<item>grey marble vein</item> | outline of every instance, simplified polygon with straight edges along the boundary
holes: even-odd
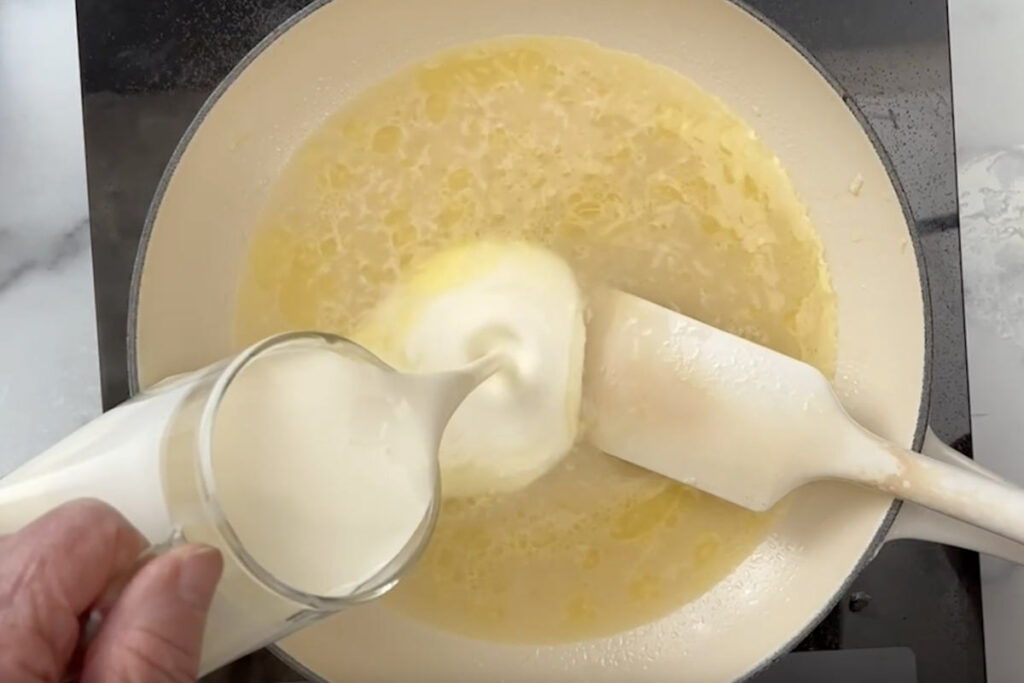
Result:
[[[54,234],[47,239],[26,246],[22,233],[15,228],[7,227],[0,227],[0,294],[15,284],[29,273],[38,270],[53,270],[74,258],[89,248],[89,219],[83,218],[72,225],[68,230]]]

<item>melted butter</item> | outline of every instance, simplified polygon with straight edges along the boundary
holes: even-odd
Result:
[[[405,271],[446,247],[489,236],[546,244],[569,262],[582,282],[605,282],[810,362],[829,374],[835,359],[835,305],[819,240],[780,163],[744,123],[713,97],[679,74],[632,56],[568,38],[505,38],[458,48],[400,73],[355,98],[305,141],[277,182],[251,245],[240,291],[237,330],[240,343],[288,329],[315,328],[349,335]],[[553,471],[524,490],[500,496],[446,501],[435,536],[419,565],[386,600],[393,609],[471,637],[523,642],[564,642],[610,634],[656,619],[700,595],[734,568],[768,533],[773,515],[756,515],[579,445]]]

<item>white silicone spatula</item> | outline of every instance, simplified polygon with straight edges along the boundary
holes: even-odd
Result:
[[[643,299],[615,290],[606,290],[595,295],[587,331],[584,394],[592,416],[587,439],[608,453],[753,510],[766,510],[792,490],[817,479],[843,479],[869,486],[1024,543],[1024,489],[928,458],[885,441],[863,429],[846,414],[824,376],[809,365],[671,311]]]

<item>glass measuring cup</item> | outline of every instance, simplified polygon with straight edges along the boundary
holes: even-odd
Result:
[[[202,674],[348,605],[377,597],[391,588],[424,547],[436,520],[439,492],[436,452],[445,423],[465,396],[499,366],[489,357],[456,372],[409,376],[395,371],[363,348],[335,335],[316,333],[290,333],[262,341],[230,359],[195,372],[167,380],[94,421],[0,481],[0,533],[14,531],[51,508],[76,497],[96,497],[118,508],[151,542],[155,553],[182,542],[203,542],[221,549],[226,567],[212,604],[204,637],[200,670]],[[258,468],[224,470],[224,428],[235,431],[246,422],[219,423],[233,412],[236,419],[246,385],[260,368],[291,354],[327,356],[358,381],[346,388],[350,411],[387,397],[404,421],[392,421],[397,433],[417,433],[422,455],[418,481],[425,489],[421,514],[418,508],[391,554],[381,555],[381,563],[361,566],[362,574],[340,577],[337,586],[309,586],[281,573],[281,557],[274,557],[274,543],[288,538],[252,536],[251,530],[266,521],[285,534],[294,534],[314,551],[306,559],[316,563],[319,550],[339,544],[329,524],[310,535],[301,502],[310,494],[285,477],[268,479],[293,504],[275,508],[275,516],[253,517],[244,497],[230,505],[233,485],[260,478]],[[382,431],[379,424],[349,420],[346,414],[312,410],[292,415],[301,429],[337,432],[337,420],[358,432],[365,423],[369,436]],[[309,474],[321,463],[303,461],[310,453],[281,452],[280,457]],[[277,402],[284,414],[291,405],[309,406],[307,391]],[[373,492],[379,505],[393,504],[383,492]],[[280,519],[281,510],[295,512],[295,519]],[[314,385],[321,381],[316,374],[302,380]],[[366,442],[358,433],[346,444]]]

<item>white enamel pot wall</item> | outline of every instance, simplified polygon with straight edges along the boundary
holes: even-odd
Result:
[[[927,324],[918,259],[898,195],[869,137],[833,88],[803,55],[762,22],[725,0],[510,0],[496,3],[473,0],[382,0],[372,3],[339,0],[307,10],[261,44],[213,95],[180,145],[155,199],[136,272],[130,345],[133,377],[142,388],[170,374],[201,366],[233,352],[232,325],[238,276],[246,245],[269,186],[302,140],[355,93],[405,66],[452,45],[508,34],[572,35],[631,52],[675,69],[721,99],[749,123],[782,160],[820,233],[837,296],[839,341],[836,386],[847,409],[868,428],[906,447],[921,444],[927,382]],[[307,628],[279,645],[285,654],[313,675],[332,681],[568,681],[728,681],[743,677],[784,651],[815,623],[881,543],[897,509],[890,498],[846,485],[825,483],[799,490],[765,542],[731,574],[700,599],[659,621],[615,636],[583,643],[539,647],[498,644],[464,638],[424,625],[371,603]],[[848,188],[857,176],[864,182],[856,197]]]

